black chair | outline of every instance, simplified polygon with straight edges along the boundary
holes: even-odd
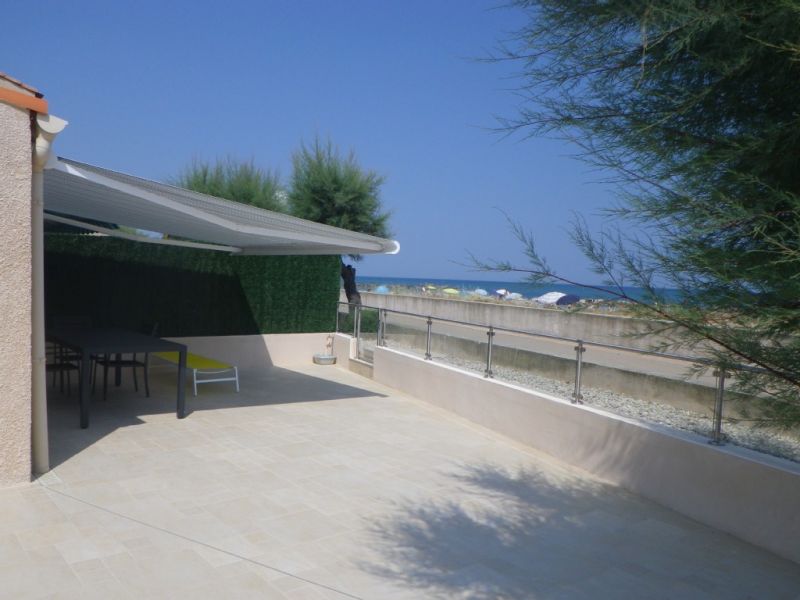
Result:
[[[46,347],[46,372],[53,374],[51,386],[55,387],[56,375],[60,376],[60,391],[64,393],[64,380],[66,374],[67,388],[67,396],[71,390],[71,371],[77,371],[79,384],[81,386],[79,362],[81,358],[79,354],[68,348],[55,343],[49,343]],[[59,330],[91,329],[91,318],[83,315],[59,315],[52,318],[52,326]]]
[[[74,371],[78,374],[78,381],[80,382],[79,366],[74,357],[74,353],[59,345],[52,343],[48,343],[46,347],[46,363],[45,367],[46,373],[52,373],[52,377],[51,386],[55,388],[57,376],[60,376],[60,391],[64,393],[64,382],[66,374],[66,385],[67,395],[71,394],[71,372]]]

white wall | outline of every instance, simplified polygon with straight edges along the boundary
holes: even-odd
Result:
[[[315,353],[325,353],[330,351],[331,334],[321,333],[304,333],[300,334],[276,334],[167,338],[186,345],[190,352],[232,364],[242,370],[263,368],[269,366],[285,367],[300,364],[311,364]]]

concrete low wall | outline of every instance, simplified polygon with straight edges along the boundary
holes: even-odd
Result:
[[[445,318],[472,323],[540,332],[565,337],[582,339],[634,347],[644,347],[650,342],[634,336],[647,330],[648,322],[638,319],[609,315],[569,312],[562,310],[486,302],[397,295],[376,294],[367,292],[360,294],[365,305]]]
[[[331,334],[323,333],[307,333],[303,334],[274,334],[175,338],[168,338],[174,341],[185,344],[191,352],[226,362],[237,366],[242,370],[263,368],[265,366],[291,366],[299,364],[310,364],[315,353],[325,353],[330,351]]]
[[[698,437],[640,423],[585,406],[575,406],[563,400],[492,380],[385,348],[377,348],[374,353],[373,378],[377,381],[445,409],[688,516],[800,563],[800,514],[797,509],[797,500],[800,496],[800,466],[733,446],[715,447]],[[350,350],[350,337],[337,334],[334,345],[338,353]]]
[[[365,306],[375,307],[449,319],[483,325],[543,333],[567,338],[578,339],[648,350],[660,341],[656,335],[643,336],[653,325],[649,321],[627,317],[524,306],[488,302],[442,299],[419,296],[392,295],[361,292],[362,301]]]
[[[350,368],[350,356],[356,356],[356,339],[350,336],[340,334],[336,334],[333,339],[333,345],[332,352],[336,357],[336,364],[342,368],[349,370]]]

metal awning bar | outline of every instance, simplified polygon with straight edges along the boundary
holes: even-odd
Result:
[[[240,253],[242,249],[228,246],[223,246],[163,238],[153,238],[146,236],[133,234],[121,231],[117,229],[112,229],[56,215],[45,213],[44,220],[72,226],[108,236],[144,243],[184,247],[227,252],[234,253]]]
[[[132,228],[158,232],[195,242],[238,249],[241,254],[266,255],[331,254],[393,254],[399,251],[399,244],[395,241],[341,229],[160,183],[58,157],[45,168],[45,210],[80,220],[90,220],[114,223]]]

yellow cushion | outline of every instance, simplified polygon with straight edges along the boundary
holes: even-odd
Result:
[[[233,366],[219,361],[191,353],[187,353],[187,368],[201,370],[212,370],[233,369]],[[177,365],[179,362],[179,352],[174,351],[172,352],[155,352],[154,355],[162,359]]]

